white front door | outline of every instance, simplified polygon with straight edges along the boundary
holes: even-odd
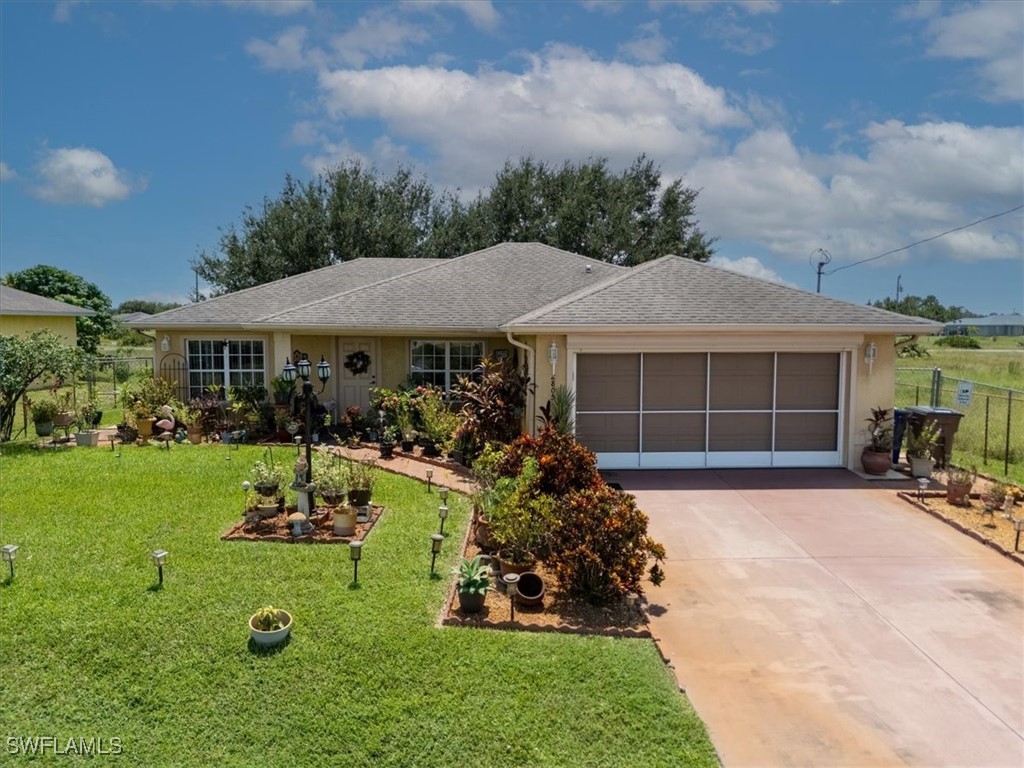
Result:
[[[365,415],[370,409],[370,389],[377,386],[378,358],[377,345],[375,339],[353,339],[341,338],[339,342],[340,402],[338,411],[340,415],[349,406],[358,405]]]

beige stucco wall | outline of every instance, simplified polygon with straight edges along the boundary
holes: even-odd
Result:
[[[875,407],[893,409],[895,393],[895,337],[891,335],[868,335],[851,355],[850,367],[851,373],[851,424],[848,432],[850,452],[846,466],[859,469],[860,455],[869,438],[866,428],[866,421]],[[865,361],[865,351],[871,342],[876,343],[876,355],[874,363],[870,367]]]
[[[71,345],[75,345],[77,341],[76,319],[72,316],[0,315],[0,335],[6,335],[27,336],[36,331],[43,330],[48,330],[58,335]]]

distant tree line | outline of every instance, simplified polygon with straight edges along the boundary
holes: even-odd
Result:
[[[505,163],[491,186],[466,203],[453,190],[436,190],[426,178],[402,167],[389,176],[355,160],[303,182],[287,175],[280,194],[244,209],[239,222],[222,229],[216,248],[200,251],[192,265],[216,296],[360,257],[451,258],[503,242],[540,242],[604,261],[625,265],[637,264],[671,253],[705,262],[711,256],[713,239],[699,229],[694,208],[698,192],[677,179],[663,186],[660,169],[643,154],[621,173],[610,171],[606,158],[558,165],[527,158]]]
[[[961,306],[955,305],[943,306],[933,294],[923,298],[909,294],[898,301],[889,297],[871,303],[872,306],[906,315],[920,317],[946,323],[965,317],[973,316],[973,313]]]

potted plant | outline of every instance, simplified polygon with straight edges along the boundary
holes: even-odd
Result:
[[[48,399],[39,399],[41,400],[31,401],[29,406],[31,418],[34,423],[35,429],[38,436],[43,437],[50,436],[54,428],[54,419],[58,412],[57,404],[53,401]]]
[[[186,426],[186,436],[191,444],[201,444],[204,430],[202,423],[203,414],[200,408],[190,403],[189,405],[184,408],[183,419]]]
[[[937,445],[941,432],[938,424],[933,421],[928,421],[922,425],[916,434],[912,432],[908,435],[906,453],[911,469],[912,477],[930,477],[935,463],[933,456],[933,448]]]
[[[947,469],[947,502],[954,505],[967,506],[970,492],[977,477],[977,470],[973,467],[969,470],[955,467]]]
[[[476,613],[482,610],[490,584],[490,565],[483,563],[483,555],[476,555],[471,561],[463,557],[460,565],[452,570],[457,575],[456,588],[460,606],[460,610],[464,613]]]
[[[891,467],[892,459],[893,436],[892,419],[890,409],[882,408],[872,408],[872,416],[866,420],[868,424],[869,443],[864,448],[861,458],[865,473],[872,475],[885,475]]]
[[[274,496],[278,491],[281,483],[284,479],[284,472],[276,464],[268,464],[262,461],[257,461],[253,466],[251,472],[253,486],[258,493],[263,496]]]
[[[271,389],[273,396],[275,405],[289,405],[294,391],[294,382],[288,381],[282,376],[275,376],[271,381]]]
[[[1010,486],[1000,481],[993,481],[981,494],[981,499],[987,512],[992,512],[1003,507],[1009,494],[1012,503],[1012,496]]]
[[[554,517],[554,498],[546,494],[534,494],[531,488],[538,471],[537,459],[529,456],[524,462],[520,475],[515,478],[502,478],[494,488],[489,515],[490,534],[498,555],[502,575],[529,571],[545,547],[545,542]]]
[[[329,458],[322,457],[321,454],[315,454],[314,459],[313,478],[317,491],[327,505],[336,506],[343,504],[346,498],[347,482],[347,473],[345,468]]]
[[[53,421],[55,427],[67,427],[74,423],[76,416],[75,412],[72,406],[73,392],[70,388],[63,391],[58,391],[54,388],[54,400],[57,408],[57,412],[54,416]]]
[[[389,425],[381,432],[379,448],[381,458],[392,458],[395,444],[398,438],[399,434],[397,427],[393,425]]]
[[[258,646],[267,647],[276,645],[284,641],[288,636],[292,627],[293,621],[291,614],[286,611],[270,606],[265,606],[252,615],[249,621],[251,639]]]
[[[79,408],[77,423],[79,427],[75,435],[76,446],[98,446],[100,435],[96,428],[103,414],[98,408],[94,402],[88,401]]]
[[[347,466],[347,482],[349,502],[353,507],[366,507],[371,503],[373,489],[375,485],[377,470],[375,461],[370,460],[363,461],[350,461]]]

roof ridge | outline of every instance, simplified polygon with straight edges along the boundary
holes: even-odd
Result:
[[[617,265],[610,265],[623,269],[622,273],[610,276],[594,285],[585,287],[538,308],[503,323],[501,327],[527,322],[550,312],[564,307],[609,288],[633,275],[647,271],[656,265],[670,258],[683,258],[670,255],[666,255],[630,268]]]

